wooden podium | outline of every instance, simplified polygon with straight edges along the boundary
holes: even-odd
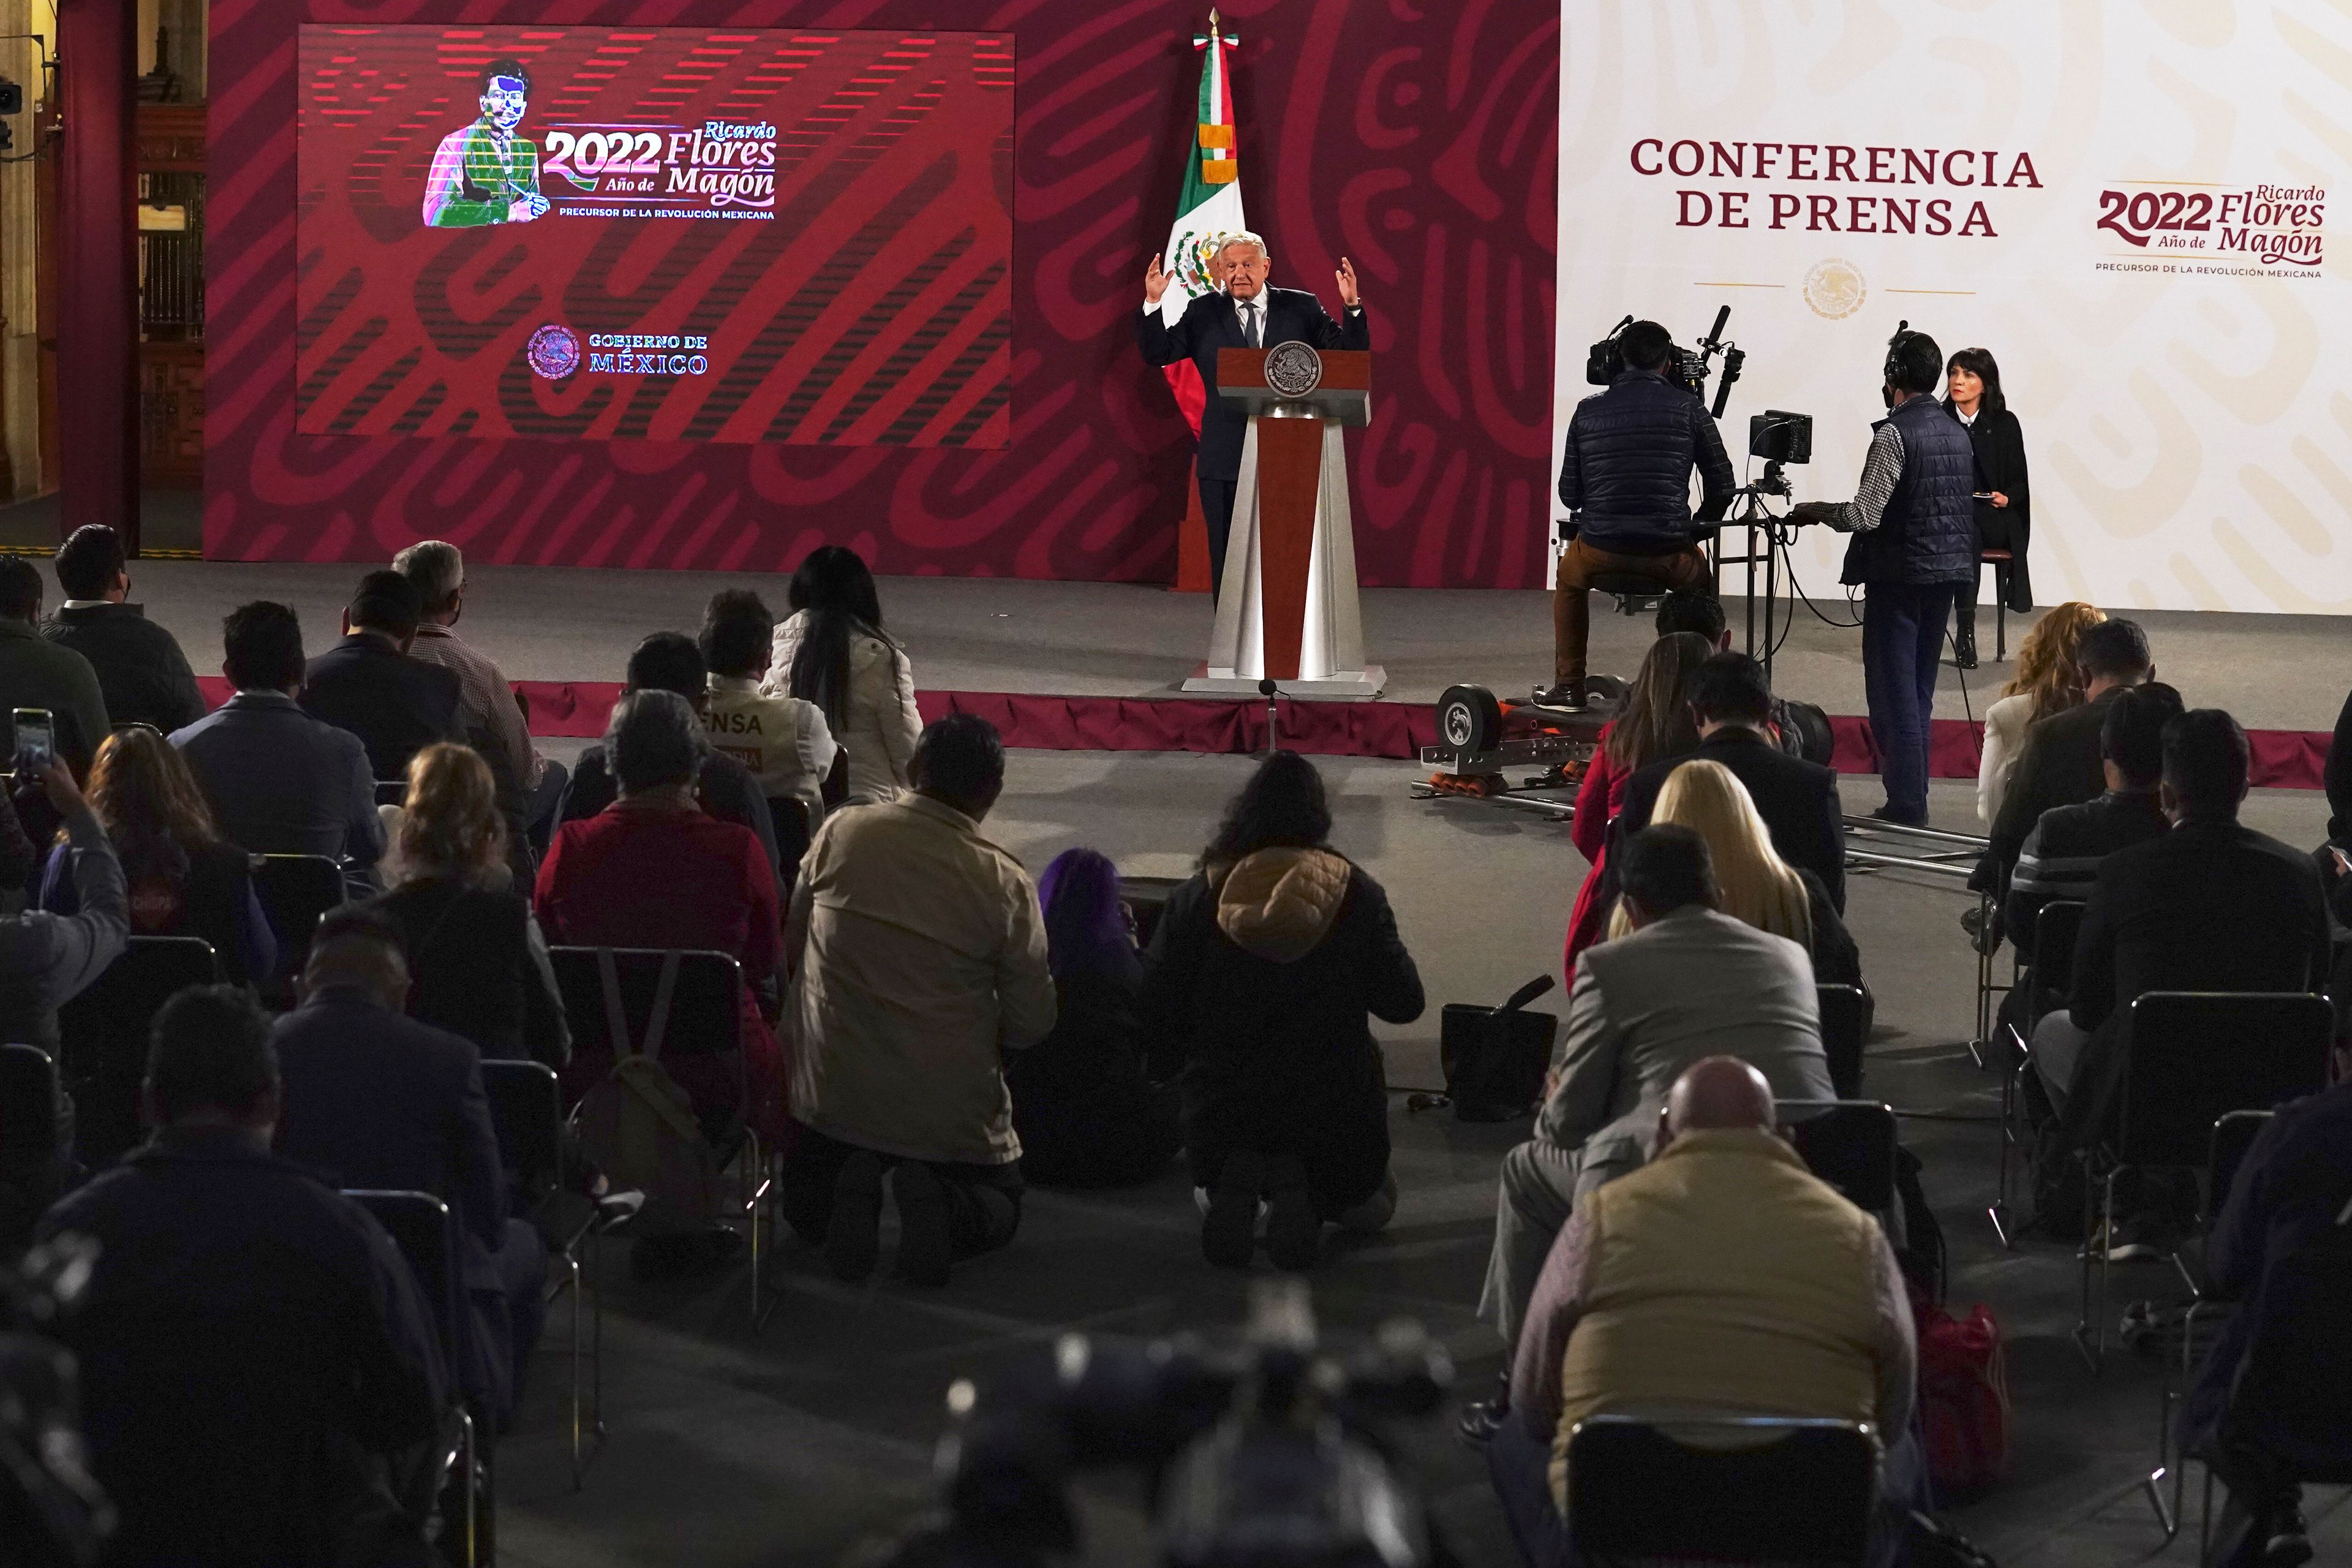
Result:
[[[1250,411],[1209,657],[1181,686],[1188,692],[1254,695],[1267,678],[1294,696],[1347,700],[1376,698],[1386,681],[1383,668],[1365,664],[1342,429],[1370,423],[1370,353],[1319,350],[1292,341],[1265,349],[1223,348],[1218,358],[1219,396]]]

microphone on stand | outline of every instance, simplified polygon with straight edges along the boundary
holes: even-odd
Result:
[[[1276,700],[1280,694],[1276,683],[1270,678],[1265,678],[1258,684],[1258,690],[1267,700],[1267,742],[1266,754],[1270,756],[1277,750],[1278,712]]]

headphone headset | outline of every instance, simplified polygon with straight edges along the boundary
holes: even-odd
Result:
[[[1887,384],[1896,384],[1902,369],[1902,355],[1910,340],[1924,335],[1909,331],[1907,320],[1898,321],[1897,330],[1887,342],[1887,352],[1883,367],[1883,381]]]

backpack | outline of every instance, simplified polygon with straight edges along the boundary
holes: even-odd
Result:
[[[618,1189],[637,1188],[646,1194],[646,1205],[635,1228],[641,1232],[689,1230],[705,1226],[724,1211],[719,1170],[687,1094],[658,1061],[676,984],[679,954],[665,954],[641,1049],[632,1046],[614,961],[610,950],[598,950],[597,957],[614,1062],[610,1073],[583,1096],[575,1112],[582,1150]]]
[[[1938,1498],[1948,1500],[1982,1492],[2002,1478],[2009,1461],[2011,1402],[2007,1385],[2002,1334],[1990,1309],[1979,1303],[1966,1317],[1958,1319],[1915,1289],[1912,1301],[1917,1334],[1919,1414],[1930,1478]]]

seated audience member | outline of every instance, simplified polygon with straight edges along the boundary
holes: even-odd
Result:
[[[2026,836],[2049,809],[2095,800],[2105,788],[2100,738],[2107,706],[2116,692],[2154,679],[2154,667],[2145,633],[2136,621],[2113,617],[2083,629],[2074,654],[2084,684],[2084,700],[2027,728],[1972,885],[2002,900]]]
[[[406,793],[383,864],[389,890],[372,906],[393,921],[401,934],[408,978],[407,1016],[469,1041],[485,1058],[537,1060],[561,1070],[571,1058],[569,1028],[542,936],[526,894],[513,884],[507,840],[509,828],[499,808],[491,770],[470,748],[443,742],[424,749],[410,764]]]
[[[1116,866],[1097,851],[1075,847],[1054,858],[1037,880],[1049,961],[1058,997],[1056,1022],[1047,1038],[1010,1058],[1005,1070],[1024,1180],[1049,1186],[1112,1187],[1148,1183],[1166,1169],[1181,1143],[1175,1089],[1150,1081],[1137,1009],[1142,971]]]
[[[528,840],[540,843],[567,776],[562,764],[540,756],[531,742],[526,713],[515,691],[494,661],[457,636],[454,628],[465,609],[467,581],[464,559],[457,546],[441,541],[425,541],[397,552],[392,567],[417,587],[421,613],[409,653],[412,658],[452,670],[458,679],[457,734],[489,763],[509,824]]]
[[[1572,973],[1578,955],[1605,936],[1610,914],[1606,856],[1610,826],[1619,814],[1633,774],[1655,760],[1689,755],[1699,741],[1689,706],[1693,679],[1711,654],[1711,644],[1698,634],[1681,632],[1662,635],[1647,653],[1615,718],[1603,728],[1579,789],[1570,826],[1570,838],[1589,866],[1571,912],[1564,956],[1564,971]]]
[[[1924,1501],[1924,1469],[1910,1428],[1918,1349],[1902,1272],[1877,1222],[1813,1175],[1776,1128],[1773,1088],[1751,1064],[1727,1056],[1696,1061],[1673,1081],[1657,1152],[1645,1166],[1581,1199],[1545,1263],[1514,1358],[1509,1417],[1488,1446],[1488,1466],[1513,1533],[1530,1568],[1566,1568],[1569,1438],[1579,1422],[1598,1415],[1665,1415],[1679,1411],[1830,1419],[1873,1424],[1889,1447],[1881,1474],[1882,1523],[1873,1561],[1891,1561],[1905,1510]]]
[[[383,847],[383,825],[375,808],[373,775],[365,748],[353,734],[305,714],[294,700],[305,670],[299,626],[294,611],[282,605],[258,600],[236,609],[225,620],[225,673],[236,690],[229,702],[171,737],[205,795],[217,824],[232,843],[252,854],[308,854],[345,860],[362,869],[373,867]]]
[[[2237,814],[2248,790],[2249,750],[2245,732],[2226,711],[2192,710],[2168,721],[2162,732],[2162,805],[2173,827],[2163,837],[2114,852],[2098,866],[2074,957],[2069,1009],[2046,1016],[2032,1038],[2032,1063],[2052,1102],[2062,1113],[2070,1147],[2093,1147],[2109,1129],[2121,1075],[2125,1029],[2135,1000],[2150,991],[2301,992],[2323,984],[2330,958],[2329,922],[2316,872],[2308,857],[2240,824]],[[2116,1257],[2136,1256],[2144,1237],[2131,1235],[2108,1240]],[[2132,1229],[2145,1229],[2146,1216],[2132,1216]]]
[[[2320,1094],[2283,1105],[2249,1147],[2207,1241],[2204,1257],[2211,1294],[2240,1304],[2225,1321],[2182,1407],[2179,1432],[2182,1452],[2202,1456],[2229,1489],[2213,1561],[2223,1568],[2258,1568],[2309,1561],[2312,1555],[2293,1474],[2265,1448],[2263,1412],[2250,1411],[2223,1419],[2248,1352],[2265,1334],[2289,1329],[2288,1313],[2309,1313],[2315,1303],[2296,1299],[2273,1272],[2344,1218],[2352,1199],[2352,1084],[2341,1084]],[[2325,1406],[2300,1414],[2306,1431],[2326,1416],[2341,1421],[2344,1412]],[[2320,1310],[2341,1312],[2341,1302],[2328,1302]]]
[[[1694,757],[1674,769],[1660,790],[1652,815],[1653,826],[1676,825],[1693,829],[1706,843],[1720,897],[1719,910],[1759,930],[1792,940],[1807,950],[1818,984],[1863,984],[1858,950],[1817,875],[1790,866],[1774,849],[1769,833],[1739,780],[1719,763]],[[1612,920],[1611,937],[1626,935],[1631,922],[1621,906]]]
[[[414,583],[396,571],[367,573],[343,616],[343,637],[336,646],[310,660],[301,684],[300,705],[310,715],[357,735],[365,745],[373,778],[402,779],[415,752],[437,741],[467,739],[460,719],[460,683],[456,671],[410,656],[422,616],[422,600]]]
[[[100,749],[91,770],[88,799],[115,850],[127,887],[131,936],[199,936],[214,948],[226,978],[237,984],[256,984],[274,974],[278,944],[252,886],[250,856],[221,837],[203,795],[180,752],[152,729],[131,727],[114,733]],[[80,908],[74,868],[76,851],[69,838],[52,852],[40,891],[40,909],[68,916]]]
[[[1384,1227],[1396,1208],[1382,1061],[1366,1018],[1410,1024],[1424,1010],[1423,984],[1380,883],[1329,847],[1331,818],[1322,777],[1307,759],[1285,751],[1266,758],[1232,802],[1194,876],[1171,892],[1147,958],[1142,1006],[1147,1030],[1181,1061],[1183,1140],[1193,1181],[1204,1197],[1202,1247],[1210,1263],[1238,1268],[1250,1265],[1261,1201],[1266,1205],[1266,1249],[1278,1268],[1301,1270],[1316,1261],[1326,1221],[1360,1234]]]
[[[1844,908],[1843,826],[1836,775],[1831,769],[1786,753],[1769,732],[1773,700],[1760,665],[1746,655],[1724,653],[1707,659],[1692,679],[1691,708],[1700,738],[1694,755],[1721,763],[1745,786],[1755,808],[1769,830],[1774,847],[1784,860],[1818,877],[1840,913]],[[1663,758],[1646,764],[1628,784],[1616,831],[1626,836],[1648,826],[1656,797],[1679,759]]]
[[[812,844],[794,893],[786,941],[793,976],[788,1005],[798,1050],[792,1086],[798,1142],[778,1178],[783,1212],[803,1241],[822,1247],[837,1278],[862,1280],[875,1268],[883,1177],[888,1172],[901,1223],[898,1272],[918,1284],[945,1284],[952,1262],[1008,1245],[1019,1226],[1024,1186],[1003,1061],[1049,1035],[1057,1008],[1037,891],[1017,860],[979,832],[1004,784],[1004,752],[993,726],[972,715],[951,715],[925,729],[914,752],[911,794],[830,818]]]
[[[837,751],[822,710],[802,698],[764,693],[759,683],[767,668],[774,619],[756,593],[740,589],[721,591],[709,601],[698,644],[709,675],[705,715],[714,750],[740,761],[752,774],[769,800],[796,799],[805,809],[812,832],[823,815],[822,788]]]
[[[1706,840],[1691,828],[1662,825],[1621,840],[1616,848],[1631,934],[1586,951],[1573,978],[1555,1070],[1531,1140],[1509,1151],[1501,1165],[1495,1243],[1478,1314],[1509,1344],[1517,1342],[1527,1301],[1559,1227],[1595,1189],[1645,1162],[1669,1088],[1686,1067],[1707,1056],[1733,1055],[1759,1069],[1779,1099],[1825,1100],[1835,1097],[1820,1034],[1817,986],[1805,949],[1725,913]]]
[[[42,630],[50,642],[75,651],[89,662],[97,678],[109,719],[117,726],[141,722],[166,734],[201,719],[207,710],[186,658],[171,632],[145,617],[141,606],[126,602],[131,584],[123,547],[115,531],[100,523],[78,528],[58,551],[54,565],[65,602]]]
[[[2160,799],[2164,728],[2185,708],[2178,691],[2168,684],[2153,683],[2122,690],[2106,706],[2099,740],[2106,791],[2095,799],[2047,811],[2023,840],[2004,905],[2004,924],[2020,954],[2031,961],[2041,911],[2050,902],[2086,900],[2105,858],[2118,850],[2163,837],[2171,829]]]
[[[51,712],[55,750],[82,779],[97,747],[112,727],[98,676],[83,654],[44,637],[37,626],[43,595],[41,578],[30,562],[16,556],[0,556],[0,711],[21,707],[47,710]],[[7,752],[14,755],[13,725]]]
[[[40,777],[47,799],[62,820],[76,913],[29,912],[0,918],[0,1040],[33,1044],[55,1056],[58,1048],[57,1008],[93,984],[126,947],[129,910],[122,868],[103,824],[74,785],[70,771],[54,759]]]
[[[2330,812],[2327,837],[2329,843],[2352,847],[2352,696],[2348,694],[2336,721],[2324,764],[2324,788]]]
[[[1710,585],[1699,589],[1670,593],[1662,600],[1654,620],[1656,634],[1662,637],[1685,630],[1703,636],[1716,652],[1730,652],[1732,637],[1722,602]],[[1816,705],[1794,703],[1776,694],[1771,700],[1767,736],[1790,755],[1826,763],[1830,742],[1826,716]]]
[[[42,1237],[86,1236],[99,1247],[84,1297],[60,1328],[78,1362],[85,1436],[94,1476],[121,1511],[121,1524],[104,1558],[109,1564],[264,1563],[320,1568],[348,1563],[427,1563],[421,1521],[394,1502],[406,1454],[436,1433],[446,1389],[436,1329],[406,1261],[372,1216],[309,1172],[270,1152],[279,1105],[278,1071],[265,1017],[242,990],[217,985],[180,992],[157,1015],[143,1089],[152,1140],[57,1205],[42,1220]]]
[[[781,899],[798,860],[781,861],[771,811],[751,772],[740,762],[715,751],[706,751],[696,773],[696,801],[713,818],[740,826],[753,833],[772,872],[776,872]],[[625,671],[624,695],[639,690],[669,690],[686,699],[699,715],[707,703],[706,668],[695,641],[678,633],[664,632],[646,636],[631,654]],[[602,743],[586,747],[578,756],[551,820],[555,826],[593,816],[613,803],[619,790]]]
[[[811,552],[795,573],[787,595],[791,615],[774,629],[770,667],[761,688],[772,696],[792,696],[810,701],[822,710],[831,737],[846,755],[846,802],[887,801],[908,784],[911,753],[921,729],[908,657],[883,629],[878,596],[866,563],[846,546],[826,545]]]
[[[427,1192],[448,1204],[458,1237],[464,1286],[472,1307],[465,1365],[450,1369],[457,1383],[501,1430],[511,1417],[523,1369],[541,1328],[548,1253],[539,1233],[525,1220],[509,1217],[504,1172],[476,1048],[464,1039],[402,1016],[409,981],[399,929],[380,912],[346,905],[320,920],[300,981],[300,1005],[278,1019],[270,1034],[282,1075],[279,1152],[343,1188]]]
[[[539,874],[534,905],[549,942],[563,945],[718,951],[739,960],[744,983],[739,1027],[750,1103],[740,1104],[735,1066],[721,1055],[665,1055],[661,1066],[688,1094],[704,1119],[739,1115],[773,1147],[785,1131],[785,1072],[782,1051],[759,1006],[757,993],[779,974],[781,932],[775,877],[750,830],[707,815],[696,802],[696,780],[708,752],[702,727],[689,701],[672,691],[642,689],[624,695],[613,710],[603,744],[620,793],[611,807],[558,828]],[[604,1040],[577,1039],[566,1086],[576,1098],[611,1068],[613,1052]]]
[[[1996,823],[2028,729],[2033,724],[2084,702],[2084,679],[2078,662],[2082,634],[2107,619],[2102,611],[2079,600],[2060,605],[2045,613],[2021,640],[2012,676],[2000,695],[1985,711],[1978,786],[1978,816],[1987,826]]]

